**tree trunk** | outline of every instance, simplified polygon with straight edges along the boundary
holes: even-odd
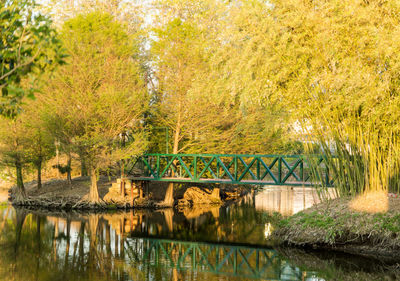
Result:
[[[174,183],[170,182],[172,183],[169,183],[166,191],[163,203],[163,205],[170,206],[172,207],[174,202],[173,190],[174,188]],[[178,123],[177,127],[175,131],[174,140],[173,150],[173,154],[177,154],[179,149],[180,128],[180,121],[178,118]],[[174,175],[174,171],[172,171],[172,178]]]
[[[174,137],[173,154],[177,154],[179,149],[179,145],[180,133],[181,129],[180,120],[178,120],[178,124],[175,131]]]
[[[41,181],[42,177],[41,175],[42,165],[42,161],[43,160],[39,159],[36,166],[37,168],[37,188],[40,189],[41,189],[42,185],[42,179]]]
[[[81,157],[80,155],[81,169],[81,175],[82,177],[87,176],[88,176],[88,173],[85,160],[82,155]]]
[[[170,206],[172,207],[174,202],[173,193],[174,183],[170,182],[172,183],[169,183],[166,192],[165,197],[163,203],[163,205]]]
[[[17,187],[16,196],[16,200],[19,201],[26,199],[26,194],[23,181],[22,170],[22,164],[18,161],[15,162],[17,181]]]
[[[92,167],[91,167],[90,171],[91,183],[89,197],[89,201],[92,203],[97,203],[100,201],[98,192],[97,179],[97,173],[96,168]]]
[[[67,179],[68,185],[72,185],[72,181],[71,170],[72,170],[71,165],[72,159],[70,154],[68,154],[67,167]]]

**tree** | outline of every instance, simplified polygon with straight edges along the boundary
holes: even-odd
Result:
[[[52,157],[55,155],[55,147],[54,140],[51,133],[47,129],[43,117],[43,107],[42,100],[38,94],[37,94],[35,99],[23,105],[23,110],[22,115],[18,118],[22,120],[22,123],[24,135],[27,144],[24,150],[24,153],[29,163],[33,164],[37,172],[37,187],[39,190],[42,186],[42,172],[43,164]]]
[[[1,135],[0,144],[0,160],[2,165],[10,167],[15,167],[15,172],[17,186],[16,189],[16,196],[17,202],[26,199],[26,194],[23,181],[23,167],[29,163],[29,160],[26,154],[26,151],[29,144],[26,137],[23,127],[22,120],[21,118],[7,118],[2,116],[0,119],[0,137]]]
[[[56,36],[56,32],[51,26],[51,22],[49,18],[35,11],[36,5],[34,1],[30,0],[0,0],[0,89],[1,93],[0,104],[0,114],[4,115],[13,116],[20,111],[19,105],[25,96],[32,96],[35,90],[37,80],[41,73],[52,68],[62,62],[63,56],[60,43]],[[30,84],[26,83],[26,87],[21,87],[21,80],[29,78]]]
[[[141,120],[148,105],[148,98],[138,58],[138,42],[124,31],[124,26],[107,13],[97,12],[85,15],[80,15],[66,22],[63,27],[61,34],[64,41],[64,46],[69,53],[68,64],[58,69],[53,78],[49,82],[45,92],[47,110],[46,117],[48,127],[52,129],[55,138],[61,142],[63,147],[80,154],[84,158],[91,177],[91,185],[88,200],[94,203],[99,201],[97,185],[98,170],[111,161],[116,161],[122,158],[142,153],[145,146],[144,136],[141,126]],[[130,136],[130,141],[125,147],[119,146],[122,134]]]
[[[207,67],[207,53],[203,38],[203,33],[194,23],[183,21],[178,18],[173,20],[163,27],[155,30],[157,40],[153,41],[151,52],[155,61],[155,75],[157,83],[156,93],[158,102],[154,107],[154,113],[157,125],[170,128],[173,135],[172,140],[172,153],[176,154],[186,151],[196,144],[197,136],[208,129],[216,127],[221,118],[220,112],[213,107],[214,103],[208,98],[206,94],[200,95],[193,90],[194,80],[198,79],[198,73],[204,72]],[[164,203],[170,206],[173,202],[173,185],[170,184],[166,193]]]
[[[21,106],[21,113],[13,117],[1,117],[0,122],[0,162],[3,166],[14,167],[16,170],[16,179],[17,187],[16,194],[17,200],[22,200],[26,197],[23,180],[23,169],[28,167],[32,163],[37,172],[37,187],[41,189],[41,173],[43,164],[54,155],[54,142],[50,134],[45,127],[41,115],[42,106],[39,100],[30,100]]]
[[[153,41],[152,52],[156,60],[158,89],[160,97],[160,102],[158,105],[157,111],[160,124],[168,126],[172,129],[173,135],[173,144],[172,153],[176,154],[184,150],[181,144],[186,132],[189,128],[196,117],[192,115],[195,104],[192,99],[189,92],[197,71],[205,64],[204,54],[201,47],[193,47],[194,41],[199,39],[200,31],[190,24],[179,19],[175,19],[164,28],[156,30],[156,34],[157,40]]]
[[[110,13],[115,19],[124,24],[126,24],[126,31],[130,34],[138,34],[143,23],[145,14],[144,9],[146,5],[137,0],[133,1],[113,0],[98,0],[94,1],[90,0],[76,0],[72,1],[68,0],[50,0],[47,4],[42,6],[41,9],[52,16],[52,18],[57,25],[58,26],[62,26],[64,22],[75,17],[80,14],[96,12],[100,11]]]

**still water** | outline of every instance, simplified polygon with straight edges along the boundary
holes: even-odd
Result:
[[[180,211],[171,209],[153,212],[140,210],[121,212],[93,213],[71,212],[49,212],[16,208],[6,204],[0,205],[0,280],[85,280],[277,280],[395,280],[396,276],[390,271],[388,265],[369,259],[363,259],[337,253],[307,252],[297,249],[275,247],[270,236],[277,218],[273,215],[275,211],[290,215],[319,201],[311,190],[287,189],[266,189],[266,190],[243,198],[240,202],[222,207],[206,207]]]

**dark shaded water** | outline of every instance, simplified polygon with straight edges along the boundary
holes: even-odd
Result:
[[[313,198],[304,193],[297,199],[296,191],[286,191],[281,194],[277,191],[266,192],[256,196],[250,196],[238,203],[230,206],[218,208],[199,208],[189,211],[180,212],[171,210],[153,212],[143,211],[115,212],[93,214],[72,212],[49,213],[24,209],[16,209],[6,204],[0,205],[0,280],[177,280],[351,280],[395,280],[396,276],[384,265],[374,260],[364,259],[332,253],[305,252],[297,249],[285,248],[274,248],[270,236],[276,217],[270,212],[277,210],[288,212],[291,206],[300,206],[298,200],[303,200],[304,204]],[[265,205],[268,200],[277,206]],[[263,196],[261,208],[259,196]]]

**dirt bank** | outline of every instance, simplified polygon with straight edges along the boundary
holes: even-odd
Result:
[[[371,213],[354,211],[351,207],[351,199],[347,198],[341,198],[321,203],[297,214],[281,221],[278,229],[272,235],[284,244],[294,245],[307,248],[308,247],[324,249],[329,249],[366,256],[375,257],[388,261],[400,260],[400,198],[389,198],[388,212],[382,213]]]
[[[13,204],[24,206],[38,206],[48,208],[83,209],[88,208],[110,209],[121,208],[161,208],[165,207],[161,203],[164,198],[168,186],[168,182],[149,182],[143,189],[143,199],[134,200],[130,199],[123,202],[108,200],[104,201],[99,205],[88,205],[84,199],[88,196],[90,183],[89,177],[78,177],[73,179],[71,186],[64,180],[55,179],[44,182],[41,189],[38,189],[35,181],[25,184],[26,191],[28,198],[23,202],[18,202],[12,200]],[[176,184],[174,188],[174,198],[176,204],[186,197],[187,191],[199,190],[212,191],[213,187],[198,185],[195,187],[189,184]],[[225,186],[220,189],[221,199],[221,204],[228,200],[233,200],[232,194],[236,194],[236,196],[244,195],[246,192],[242,187],[238,187],[240,191],[236,192],[237,187],[231,186]],[[99,195],[102,200],[111,190],[112,184],[116,182],[116,178],[100,177],[98,184]]]

